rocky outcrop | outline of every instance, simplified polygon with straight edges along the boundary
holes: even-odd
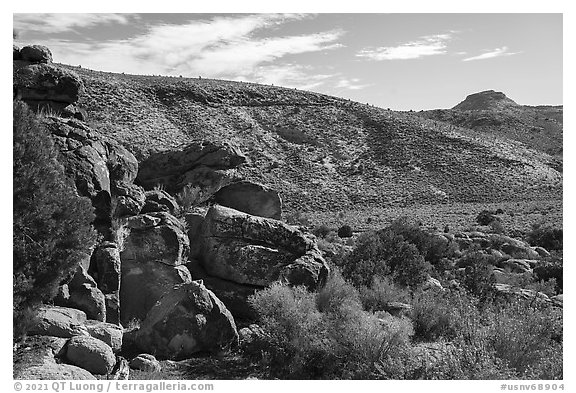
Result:
[[[67,361],[92,373],[97,374],[107,374],[111,372],[116,362],[115,356],[111,348],[102,341],[96,338],[88,336],[77,336],[70,339],[67,345],[66,354]]]
[[[153,154],[140,163],[140,168],[136,182],[148,190],[158,185],[163,185],[166,190],[173,193],[180,191],[186,186],[198,188],[201,195],[208,197],[212,195],[227,182],[225,172],[219,172],[234,168],[246,161],[246,157],[236,148],[228,143],[217,144],[206,142],[194,143],[176,151],[166,151]]]
[[[131,183],[121,182],[112,183],[112,190],[116,197],[115,215],[118,217],[133,216],[139,214],[142,210],[146,202],[146,194],[142,187],[136,185]]]
[[[120,297],[121,262],[120,257],[120,253],[115,243],[111,242],[103,242],[93,253],[91,259],[91,270],[96,278],[99,289],[103,292],[105,298],[106,312],[106,322],[115,324],[119,323],[120,317],[120,307],[119,303]]]
[[[201,351],[208,351],[216,353],[227,350],[237,344],[238,338],[235,322],[230,313],[221,301],[200,282],[192,282],[177,286],[162,297],[150,311],[138,330],[134,332],[131,338],[135,345],[144,351],[168,358],[185,358]]]
[[[40,335],[57,337],[68,338],[80,335],[88,336],[89,334],[84,324],[87,318],[84,312],[76,309],[54,306],[45,306],[40,308],[37,314],[37,321],[31,328],[28,333],[32,335]]]
[[[52,58],[52,54],[48,47],[41,45],[30,45],[23,47],[20,51],[20,58],[23,60],[35,63],[51,63],[53,59]]]
[[[282,218],[282,202],[278,192],[262,185],[246,181],[241,181],[233,183],[222,188],[214,195],[214,201],[220,205],[232,208],[252,215],[279,220]]]
[[[328,274],[328,268],[313,238],[304,234],[298,229],[279,221],[249,215],[230,208],[215,205],[208,212],[202,226],[202,250],[201,263],[209,275],[242,284],[266,286],[277,280],[285,281],[292,285],[305,285],[313,289],[323,284]]]
[[[159,212],[166,212],[174,215],[179,213],[179,206],[175,199],[169,194],[165,190],[156,189],[155,190],[147,191],[145,193],[145,203],[142,209],[142,213]]]
[[[120,320],[126,326],[132,319],[143,320],[148,312],[166,291],[179,284],[192,282],[189,270],[183,265],[188,261],[189,247],[189,241],[184,227],[179,220],[167,213],[151,213],[132,217],[125,222],[130,232],[124,241],[124,250],[120,253],[121,267],[120,311]]]
[[[59,104],[63,108],[72,103],[76,103],[84,91],[84,85],[82,81],[76,73],[52,64],[28,64],[24,61],[19,64],[15,64],[13,82],[17,97],[28,103],[33,107],[41,103],[51,103]]]
[[[504,94],[504,93],[491,90],[485,91],[473,94],[467,96],[465,100],[452,108],[452,109],[465,111],[476,110],[499,110],[512,107],[518,107],[519,105]]]
[[[79,367],[58,362],[57,359],[64,354],[65,349],[66,339],[54,337],[40,336],[28,338],[26,347],[20,348],[15,354],[14,373],[13,372],[14,379],[25,380],[92,380],[96,379],[91,373]]]
[[[56,305],[78,309],[84,311],[89,319],[100,321],[105,321],[106,315],[105,297],[101,290],[99,290],[96,283],[83,266],[78,266],[75,273],[69,282],[61,286],[58,294],[54,300]]]

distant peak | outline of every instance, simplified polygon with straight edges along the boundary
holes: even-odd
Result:
[[[495,110],[519,106],[518,104],[509,98],[504,93],[491,90],[488,90],[472,94],[467,96],[466,99],[451,109],[462,110]]]

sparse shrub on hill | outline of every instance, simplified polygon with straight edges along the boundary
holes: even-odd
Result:
[[[13,205],[13,318],[15,339],[25,334],[26,326],[31,310],[41,302],[50,300],[55,294],[58,285],[75,267],[82,258],[86,258],[96,241],[97,236],[91,225],[94,215],[90,200],[78,196],[75,188],[65,176],[63,167],[57,160],[57,151],[50,136],[26,105],[20,102],[15,102],[13,108]]]
[[[489,225],[494,221],[499,221],[499,219],[495,214],[494,212],[487,210],[483,210],[477,215],[476,220],[477,223],[484,226]]]
[[[531,232],[529,232],[527,237],[530,244],[534,246],[539,246],[543,247],[548,250],[563,250],[563,230],[549,226],[533,225],[533,228]]]
[[[353,232],[351,226],[349,225],[342,225],[338,230],[338,236],[341,238],[349,238],[353,236]]]

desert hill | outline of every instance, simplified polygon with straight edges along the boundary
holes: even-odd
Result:
[[[508,138],[522,143],[531,148],[556,156],[561,159],[562,154],[563,106],[526,106],[517,104],[503,93],[492,90],[468,95],[465,100],[450,109],[443,109],[427,111],[420,113],[427,118],[445,122],[456,126],[468,128],[481,132],[486,138],[499,137]]]
[[[541,198],[543,193],[557,196],[562,180],[559,161],[550,155],[533,150],[513,140],[496,136],[489,138],[464,128],[422,118],[414,113],[391,111],[325,95],[285,88],[238,82],[170,77],[138,76],[98,72],[76,67],[66,66],[80,75],[87,89],[79,104],[87,109],[90,125],[101,132],[115,138],[143,161],[153,153],[175,149],[192,141],[207,139],[216,142],[229,141],[238,146],[248,157],[248,163],[239,169],[241,177],[265,184],[280,191],[287,209],[306,211],[351,209],[368,204],[376,206],[407,205],[419,203],[496,201]]]

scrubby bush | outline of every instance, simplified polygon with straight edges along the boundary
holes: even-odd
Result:
[[[13,109],[13,204],[13,316],[15,339],[25,334],[27,321],[33,309],[41,302],[50,300],[55,294],[58,285],[90,251],[96,241],[97,235],[91,226],[94,216],[91,204],[87,198],[79,197],[73,185],[65,176],[63,167],[57,160],[58,153],[49,134],[26,105],[15,101]]]
[[[324,224],[320,224],[322,225],[316,226],[312,229],[312,232],[316,237],[321,238],[325,238],[332,230],[331,228]]]
[[[533,272],[537,280],[541,280],[545,281],[554,280],[556,285],[556,292],[563,292],[563,269],[562,262],[556,260],[554,261],[547,261],[540,264],[533,269]]]
[[[461,278],[461,282],[466,289],[472,294],[484,301],[491,299],[494,296],[495,292],[494,286],[495,280],[493,273],[493,266],[496,262],[496,258],[490,255],[487,255],[480,252],[470,252],[460,259],[459,263],[461,266],[465,266],[464,276]]]
[[[527,238],[529,243],[534,246],[539,246],[543,247],[548,250],[563,250],[563,230],[549,226],[534,225],[531,232],[528,233]]]
[[[392,377],[398,374],[398,368],[405,350],[409,347],[409,339],[412,333],[410,321],[391,317],[378,319],[371,313],[363,311],[357,291],[336,272],[331,275],[325,287],[317,293],[311,293],[300,287],[294,288],[278,284],[273,285],[251,297],[250,301],[259,316],[259,322],[266,333],[266,338],[261,341],[260,346],[264,362],[273,376],[287,378],[356,378]]]
[[[494,212],[487,210],[483,210],[477,215],[476,220],[477,223],[484,226],[489,225],[494,221],[500,221],[499,217],[496,216]]]
[[[396,284],[388,277],[381,277],[375,276],[370,286],[362,286],[359,290],[361,301],[364,309],[374,312],[375,311],[384,310],[389,302],[400,302],[405,303],[409,302],[411,298],[410,293],[407,289]]]
[[[340,238],[349,238],[353,236],[353,232],[351,226],[349,225],[344,225],[339,228],[337,233]]]
[[[383,277],[390,274],[399,285],[416,287],[426,280],[430,266],[419,253],[415,245],[408,242],[401,236],[396,234],[391,229],[384,229],[377,232],[370,231],[362,235],[357,241],[356,247],[349,255],[342,268],[343,275],[357,287],[370,286],[374,277]]]

